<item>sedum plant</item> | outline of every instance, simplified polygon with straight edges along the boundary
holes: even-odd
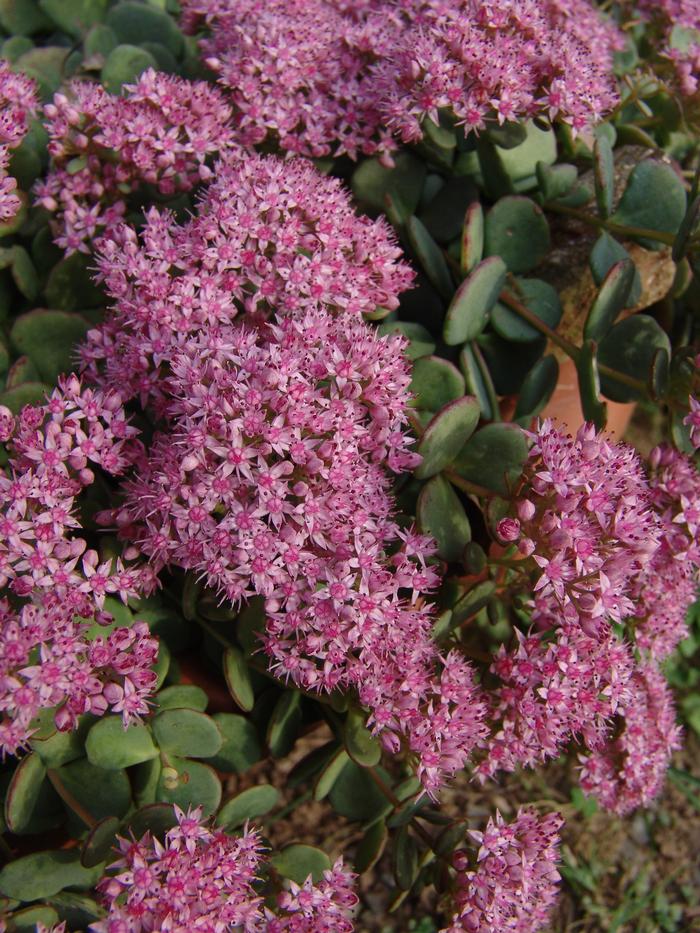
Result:
[[[696,80],[700,16],[697,4],[444,0],[309,0],[305,2],[0,0],[2,115],[0,129],[0,717],[0,929],[9,931],[347,931],[368,929],[372,883],[391,889],[387,929],[405,930],[419,903],[433,931],[537,931],[555,923],[567,818],[575,803],[623,816],[655,806],[668,774],[686,788],[693,778],[671,763],[685,740],[673,692],[693,730],[692,615],[699,565],[700,133]],[[572,805],[537,797],[531,781],[554,761]],[[498,798],[491,811],[453,806],[455,785]],[[635,404],[646,420],[633,445],[622,437]],[[344,831],[323,841],[307,812]],[[517,800],[498,793],[506,774]]]

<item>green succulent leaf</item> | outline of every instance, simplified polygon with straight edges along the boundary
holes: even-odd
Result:
[[[607,137],[598,135],[594,143],[593,156],[594,181],[597,206],[601,217],[606,218],[612,213],[614,194],[614,159],[612,146],[610,141]]]
[[[474,434],[464,446],[454,463],[453,469],[466,480],[473,482],[502,495],[507,495],[514,482],[519,478],[528,455],[528,447],[525,435],[518,426],[511,424],[495,423],[482,428]]]
[[[225,803],[218,812],[216,819],[216,824],[228,830],[234,829],[242,825],[247,821],[264,815],[270,811],[277,805],[279,798],[279,791],[270,784],[261,784],[246,789]]]
[[[193,709],[166,709],[153,718],[151,725],[155,739],[161,751],[180,757],[208,758],[217,754],[221,748],[223,740],[215,722],[204,713]]]
[[[170,757],[167,766],[162,767],[157,788],[157,798],[159,802],[175,804],[184,809],[201,806],[205,816],[214,813],[220,805],[222,790],[221,784],[214,770],[209,765],[196,761],[174,757]]]
[[[289,753],[296,740],[302,716],[301,707],[301,693],[290,690],[284,692],[280,697],[275,706],[270,717],[267,732],[267,744],[273,757],[279,758]]]
[[[101,70],[101,80],[106,90],[113,94],[118,94],[124,85],[135,83],[143,72],[150,68],[157,69],[158,63],[152,54],[139,46],[130,44],[120,44],[109,53]]]
[[[9,830],[15,833],[25,830],[30,823],[41,787],[46,777],[46,768],[40,757],[35,754],[29,754],[21,760],[12,777],[6,794],[4,811],[5,821]]]
[[[472,396],[465,396],[446,405],[431,418],[418,443],[417,451],[423,459],[415,471],[416,478],[426,479],[438,473],[453,461],[477,426],[480,415],[480,408],[477,399]]]
[[[646,380],[650,372],[657,351],[662,348],[670,358],[671,348],[669,338],[653,317],[642,314],[635,314],[621,321],[611,329],[599,346],[598,355],[599,362],[627,376],[637,379]],[[601,390],[605,396],[617,402],[629,402],[636,401],[644,397],[644,393],[607,375],[600,378]]]
[[[209,763],[219,771],[227,772],[244,773],[262,757],[262,751],[257,731],[253,723],[245,717],[228,713],[217,713],[212,717],[222,737],[223,741],[220,749],[216,755],[209,759]]]
[[[512,297],[518,300],[550,328],[555,329],[561,320],[562,308],[558,293],[549,283],[538,279],[516,278],[512,292]],[[542,334],[503,302],[497,302],[491,313],[491,324],[498,335],[511,342],[520,343],[534,342],[541,339]]]
[[[450,299],[454,291],[452,279],[446,259],[441,249],[433,239],[424,225],[417,217],[413,216],[408,219],[407,230],[409,242],[428,278],[445,301]]]
[[[451,301],[446,314],[443,329],[444,340],[449,345],[459,345],[478,336],[486,325],[489,313],[494,306],[505,283],[507,270],[502,259],[498,257],[491,257],[480,262],[458,288]]]
[[[315,884],[322,880],[324,872],[331,868],[331,864],[327,855],[321,850],[311,846],[299,844],[294,844],[286,847],[271,857],[270,861],[272,865],[279,874],[300,885],[310,876]]]
[[[248,712],[252,710],[255,702],[255,698],[249,671],[245,658],[242,652],[236,648],[231,647],[225,651],[223,659],[224,676],[231,695],[241,710]]]
[[[94,886],[99,880],[103,870],[102,865],[87,869],[80,862],[80,849],[37,852],[19,858],[5,865],[0,872],[0,894],[25,902],[49,898],[68,887],[88,888]]]
[[[617,224],[637,228],[642,228],[676,235],[686,213],[686,195],[683,183],[671,166],[652,159],[646,159],[634,168],[631,173],[621,199],[615,212],[610,219]],[[642,245],[652,249],[660,247],[659,241],[642,237],[636,237]]]
[[[471,539],[471,527],[462,503],[449,482],[443,476],[438,474],[430,479],[424,486],[419,496],[417,506],[417,520],[422,531],[432,536],[437,543],[439,556],[449,562],[456,562],[461,558],[465,546]]]
[[[118,770],[154,758],[158,755],[158,750],[154,743],[149,729],[143,724],[132,724],[126,730],[119,715],[106,716],[93,725],[88,733],[85,745],[88,760],[98,768]]]
[[[84,338],[89,326],[87,322],[77,314],[43,309],[36,309],[19,317],[15,322],[10,333],[10,338],[15,349],[19,353],[26,354],[34,364],[41,379],[50,384],[55,383],[59,375],[71,371],[75,349]]]
[[[557,385],[559,373],[559,365],[554,355],[547,355],[539,360],[526,376],[521,387],[514,414],[515,419],[525,419],[529,420],[537,416],[545,407],[552,396]]]
[[[445,405],[463,396],[465,389],[465,383],[463,375],[453,364],[441,357],[433,356],[425,356],[415,361],[412,370],[412,379],[409,389],[410,393],[414,396],[413,405],[421,410],[436,411]]]
[[[378,331],[381,336],[396,334],[402,335],[409,342],[404,352],[408,359],[416,360],[424,356],[428,356],[435,352],[436,345],[429,331],[419,323],[392,321],[383,323],[378,327]]]
[[[380,761],[382,752],[381,745],[379,741],[366,726],[366,713],[356,709],[350,709],[345,722],[344,733],[345,746],[352,760],[363,767],[373,767]]]
[[[548,222],[541,208],[531,199],[521,196],[506,196],[498,201],[486,216],[485,227],[485,253],[490,256],[499,256],[511,272],[519,274],[531,271],[545,258],[550,248],[550,234]]]
[[[95,825],[90,831],[83,844],[81,852],[81,864],[86,868],[92,868],[105,862],[109,857],[116,842],[116,836],[120,826],[120,820],[115,817],[106,817]]]

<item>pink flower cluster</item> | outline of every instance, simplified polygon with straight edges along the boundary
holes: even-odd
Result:
[[[347,933],[352,930],[351,913],[358,900],[353,890],[354,875],[344,868],[341,859],[325,873],[321,882],[314,885],[310,878],[301,886],[292,883],[289,890],[280,894],[278,908],[274,911],[264,905],[254,886],[264,862],[262,845],[258,833],[247,828],[239,837],[233,837],[211,827],[202,819],[201,808],[184,812],[175,805],[176,826],[167,832],[163,844],[147,833],[139,840],[119,839],[121,858],[110,867],[111,873],[97,885],[107,909],[107,917],[89,927],[96,933],[144,933],[156,930],[167,930],[171,933],[191,933],[196,930],[223,932],[234,929],[255,933],[319,933],[323,931]]]
[[[360,0],[343,4],[326,0],[185,0],[184,27],[192,32],[204,22],[212,32],[201,44],[208,65],[216,71],[234,106],[241,142],[247,146],[273,142],[284,152],[311,157],[383,153],[395,148],[388,130],[380,126],[380,115],[372,92],[370,66],[380,52],[384,30],[363,29],[363,20],[372,9],[381,8],[383,16],[389,16],[389,5],[378,0]]]
[[[17,183],[7,172],[10,158],[10,151],[20,145],[29,129],[29,120],[39,107],[35,82],[27,76],[13,72],[8,62],[0,59],[0,221],[4,222],[12,218],[19,210],[20,200],[15,191]]]
[[[644,664],[636,669],[628,685],[628,697],[618,710],[623,726],[619,735],[582,758],[581,786],[585,792],[595,795],[607,809],[623,815],[640,806],[649,805],[662,789],[671,753],[681,747],[681,730],[676,721],[674,704],[668,684],[660,670],[652,664]]]
[[[470,835],[480,844],[475,867],[470,869],[466,851],[457,852],[454,859],[457,876],[456,910],[450,924],[442,933],[479,933],[509,931],[516,933],[535,933],[544,927],[557,895],[559,831],[564,821],[555,813],[540,818],[534,810],[523,809],[509,825],[498,812],[495,820],[490,819],[485,832],[470,831]]]
[[[47,593],[35,597],[18,611],[13,611],[7,599],[0,602],[0,754],[14,755],[27,744],[36,728],[34,721],[41,710],[55,710],[54,721],[60,732],[75,729],[79,716],[85,713],[100,716],[107,712],[121,713],[125,726],[148,712],[147,697],[155,688],[156,674],[151,668],[157,657],[158,641],[149,635],[147,624],[141,622],[129,627],[118,627],[105,636],[95,635],[94,626],[109,626],[113,619],[109,613],[97,610],[90,597],[76,588],[62,595]]]
[[[230,603],[263,595],[268,618],[264,643],[274,673],[310,690],[355,689],[386,744],[395,749],[404,741],[415,756],[426,788],[433,792],[446,774],[460,767],[484,734],[485,703],[480,700],[470,667],[455,654],[441,660],[430,636],[434,616],[418,597],[433,588],[437,576],[427,563],[433,547],[426,539],[396,526],[386,470],[402,471],[418,462],[406,433],[409,373],[400,338],[381,338],[360,319],[379,305],[393,307],[410,277],[385,226],[354,215],[340,186],[304,164],[254,157],[235,166],[219,165],[219,176],[192,222],[179,227],[166,215],[150,214],[141,244],[128,229],[103,246],[102,277],[118,305],[103,326],[91,334],[85,353],[92,378],[153,403],[164,425],[136,478],[123,485],[124,507],[115,514],[123,538],[138,545],[154,570],[176,565],[199,574]]]
[[[219,92],[204,81],[192,82],[148,69],[134,85],[126,85],[123,96],[110,95],[101,85],[75,81],[65,93],[58,93],[44,109],[53,164],[47,176],[35,185],[36,201],[56,216],[53,223],[56,243],[70,254],[75,251],[89,252],[94,239],[123,220],[130,195],[145,184],[153,185],[163,197],[186,191],[213,177],[208,160],[232,143],[231,109]]]
[[[496,4],[482,0],[361,0],[339,4],[324,0],[244,0],[187,0],[184,25],[193,32],[204,22],[211,34],[201,42],[208,64],[216,70],[231,96],[243,144],[275,143],[284,152],[314,156],[383,153],[389,160],[395,134],[405,141],[421,140],[426,117],[437,123],[444,110],[468,131],[485,127],[487,120],[509,121],[538,115],[565,120],[577,130],[592,124],[616,102],[612,75],[612,52],[620,45],[620,33],[586,0],[510,0]]]
[[[693,446],[696,449],[700,448],[700,400],[692,395],[689,398],[689,405],[690,411],[682,422],[689,427],[690,439]]]
[[[94,481],[95,466],[115,475],[124,470],[137,451],[133,438],[136,432],[127,424],[118,394],[84,389],[75,376],[62,380],[44,406],[26,406],[16,420],[8,410],[0,407],[0,440],[9,443],[11,474],[0,474],[0,585],[9,587],[15,600],[25,601],[15,610],[6,599],[0,605],[0,708],[4,716],[0,728],[0,751],[12,754],[25,745],[33,730],[32,722],[40,709],[56,708],[55,722],[59,729],[72,729],[81,713],[122,712],[125,723],[147,711],[146,698],[156,679],[150,668],[158,651],[144,624],[113,630],[108,636],[92,638],[90,621],[108,625],[113,619],[102,609],[107,594],[118,594],[123,600],[153,588],[155,577],[150,568],[125,566],[121,559],[100,562],[97,552],[87,548],[76,513],[77,495]]]
[[[587,790],[599,790],[603,803],[619,813],[649,802],[658,791],[671,754],[678,745],[672,702],[655,664],[667,656],[686,634],[684,616],[695,595],[700,565],[697,532],[700,521],[700,478],[689,459],[667,447],[652,452],[648,476],[635,452],[625,445],[612,443],[584,424],[574,440],[545,421],[535,435],[523,483],[524,496],[516,504],[517,517],[505,518],[498,527],[500,539],[515,542],[523,558],[518,567],[528,591],[535,580],[532,618],[538,630],[526,637],[519,635],[515,649],[500,649],[491,670],[502,680],[492,697],[494,732],[476,772],[481,779],[555,756],[574,738],[591,752],[584,765],[582,784]]]
[[[325,310],[349,319],[399,305],[397,295],[411,284],[413,272],[400,260],[401,252],[386,221],[357,217],[339,180],[324,177],[307,162],[252,156],[243,160],[225,160],[216,165],[216,181],[209,186],[196,215],[185,225],[177,225],[169,214],[149,211],[140,244],[133,230],[125,226],[103,241],[99,266],[106,289],[118,302],[118,308],[100,329],[90,332],[84,354],[90,376],[102,385],[114,387],[160,409],[170,393],[168,361],[174,347],[186,347],[190,339],[202,339],[243,312],[253,320],[292,315],[302,321],[307,314]]]
[[[667,44],[664,52],[665,56],[673,62],[681,92],[688,97],[694,95],[698,89],[698,75],[700,71],[700,0],[640,0],[637,8],[639,12],[648,19],[659,24]],[[677,28],[688,33],[679,42],[673,43],[673,31]]]
[[[489,118],[501,122],[538,116],[562,120],[578,130],[595,123],[617,101],[612,73],[612,55],[622,39],[615,26],[602,18],[589,0],[500,0],[397,0],[407,22],[392,50],[375,67],[375,89],[386,124],[406,142],[423,138],[423,121],[427,118],[438,124],[442,110],[451,115],[466,131],[482,129]]]

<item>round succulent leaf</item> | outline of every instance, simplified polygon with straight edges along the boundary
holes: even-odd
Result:
[[[118,770],[154,758],[158,755],[158,750],[153,742],[150,730],[143,724],[133,724],[125,729],[120,716],[112,715],[104,717],[92,726],[88,733],[85,745],[87,757],[91,764],[99,768]]]
[[[245,772],[262,757],[262,751],[256,728],[250,720],[242,716],[228,713],[217,713],[212,717],[223,739],[222,746],[216,755],[209,759],[208,763],[218,771],[241,773]]]
[[[6,389],[11,389],[27,383],[38,381],[39,375],[35,365],[27,356],[21,356],[15,360],[8,372],[6,380]]]
[[[158,65],[159,70],[171,74],[177,73],[178,69],[178,63],[175,57],[167,47],[159,42],[147,41],[139,43],[140,47],[151,54],[155,59]]]
[[[612,328],[599,346],[598,353],[599,363],[636,379],[646,380],[649,376],[657,349],[664,349],[670,358],[671,348],[669,338],[656,321],[648,315],[636,314],[621,321]],[[608,376],[601,375],[600,380],[601,391],[606,397],[618,402],[628,402],[637,401],[644,397],[643,393]]]
[[[30,255],[24,247],[15,244],[11,249],[12,256],[11,261],[11,269],[12,277],[19,291],[30,301],[34,300],[37,296],[39,292],[38,276]]]
[[[379,326],[378,331],[381,336],[396,334],[403,336],[409,343],[404,351],[406,356],[409,360],[415,360],[434,353],[436,346],[434,339],[428,330],[420,324],[411,322],[392,321],[383,323]]]
[[[35,382],[27,382],[0,393],[0,404],[10,409],[13,414],[19,414],[25,405],[38,405],[43,403],[51,390],[49,386],[43,383]]]
[[[680,226],[673,245],[672,252],[672,259],[677,263],[684,257],[688,249],[690,239],[692,234],[696,233],[700,218],[700,196],[696,196],[690,203]]]
[[[565,163],[553,165],[540,161],[536,166],[536,174],[539,188],[545,201],[556,201],[570,193],[576,183],[578,175],[576,165]]]
[[[303,757],[291,770],[287,778],[287,785],[293,789],[300,786],[315,777],[318,773],[335,754],[340,746],[336,740],[331,740]]]
[[[634,263],[629,258],[620,260],[609,269],[589,310],[584,326],[584,338],[599,342],[608,332],[621,312],[631,305],[632,292],[637,271]]]
[[[453,294],[454,287],[447,261],[441,249],[433,239],[421,221],[416,216],[411,216],[408,221],[407,228],[409,242],[419,262],[429,279],[444,300],[449,301]]]
[[[14,833],[21,832],[29,825],[42,786],[46,777],[46,767],[37,754],[33,753],[24,757],[20,762],[14,772],[5,797],[4,815],[6,824],[9,830]]]
[[[49,45],[30,49],[20,56],[15,63],[14,70],[22,71],[37,82],[40,96],[44,102],[48,102],[59,88],[63,80],[64,65],[69,53],[65,47]]]
[[[177,818],[172,805],[164,803],[154,803],[141,808],[129,816],[126,828],[138,840],[147,832],[158,838],[163,838],[167,831],[177,825]]]
[[[543,129],[536,126],[531,120],[524,124],[525,132],[525,139],[517,146],[507,149],[497,148],[501,169],[509,179],[514,191],[519,192],[529,190],[537,184],[537,164],[541,163],[549,165],[555,162],[557,157],[557,146],[555,134],[551,128]]]
[[[45,295],[48,305],[53,309],[70,311],[87,309],[97,307],[105,303],[106,299],[103,291],[93,283],[89,269],[90,263],[89,259],[80,253],[76,252],[69,257],[58,262],[52,269],[48,277],[45,289]]]
[[[550,248],[550,234],[548,222],[541,208],[533,201],[526,197],[514,195],[501,198],[487,214],[485,224],[485,252],[490,256],[499,256],[512,273],[523,273],[531,271],[546,257]]]
[[[523,304],[545,324],[554,330],[558,326],[562,315],[562,306],[557,292],[550,284],[542,280],[518,278],[512,291],[512,296]],[[541,333],[509,307],[501,302],[497,302],[491,313],[490,322],[497,334],[507,340],[520,343],[533,342],[542,338]]]
[[[630,259],[630,255],[623,245],[606,231],[603,231],[596,241],[591,251],[589,262],[594,281],[599,286],[601,285],[612,266],[621,261]],[[634,281],[628,301],[630,307],[635,306],[641,297],[642,291],[641,277],[635,265],[635,274]]]
[[[10,333],[10,338],[17,353],[26,354],[36,367],[41,380],[54,384],[60,374],[72,371],[76,347],[84,338],[89,328],[88,322],[78,314],[44,309],[35,309],[17,318]]]
[[[423,459],[415,471],[415,476],[420,479],[426,479],[438,473],[451,463],[463,447],[477,426],[480,415],[480,408],[477,399],[472,396],[465,396],[446,405],[431,418],[418,444],[417,451]]]
[[[401,826],[394,838],[392,856],[392,860],[394,877],[399,888],[405,891],[410,889],[418,874],[419,862],[419,856],[416,842],[406,826]]]
[[[585,341],[580,349],[576,362],[580,400],[584,419],[593,423],[600,429],[605,426],[607,419],[607,405],[600,399],[600,389],[601,385],[598,367],[597,345],[595,341]]]
[[[14,62],[23,54],[34,47],[34,43],[28,36],[14,35],[6,39],[0,47],[0,57],[9,62]]]
[[[379,741],[366,726],[366,713],[356,709],[351,709],[348,713],[344,727],[344,740],[347,751],[353,761],[364,767],[374,767],[381,759],[382,749]]]
[[[616,210],[610,219],[620,225],[676,234],[686,213],[686,194],[684,184],[671,166],[653,159],[646,159],[635,167],[631,173],[624,191]],[[655,240],[637,237],[641,244],[653,249],[658,249],[662,244]]]
[[[528,455],[528,447],[526,437],[521,428],[512,424],[496,423],[485,426],[475,433],[464,446],[454,463],[453,469],[465,479],[485,487],[498,494],[506,495],[522,473],[523,467]]]
[[[433,356],[426,356],[416,360],[412,368],[412,377],[409,391],[414,397],[411,404],[422,410],[436,411],[445,405],[463,396],[465,391],[465,383],[463,375],[453,364],[441,357]]]
[[[86,34],[83,45],[84,51],[86,58],[93,56],[100,56],[105,59],[109,54],[119,43],[118,37],[111,28],[102,23],[98,23],[91,28]]]
[[[95,721],[95,717],[88,715],[79,716],[77,728],[69,732],[58,732],[54,720],[55,709],[43,710],[33,724],[35,730],[30,740],[30,746],[48,768],[55,768],[85,755],[84,746],[87,733]]]
[[[119,94],[124,85],[135,83],[143,72],[151,68],[157,70],[157,62],[152,54],[136,45],[128,44],[120,44],[109,53],[101,70],[101,80],[106,90],[113,94]]]
[[[547,345],[547,339],[542,335],[535,341],[524,343],[517,343],[504,339],[494,332],[481,334],[477,342],[491,376],[496,393],[500,395],[514,395],[518,393],[527,374],[544,353]]]
[[[345,748],[341,747],[324,766],[317,778],[314,785],[313,794],[313,799],[317,801],[322,801],[328,795],[341,772],[350,759],[350,758]]]
[[[183,50],[183,37],[173,18],[163,11],[159,10],[153,6],[132,0],[124,0],[112,7],[107,16],[105,22],[116,34],[121,43],[135,45],[147,41],[154,41],[165,45],[173,55],[178,56]]]
[[[668,388],[670,377],[670,357],[665,347],[659,347],[656,351],[652,360],[649,376],[649,391],[653,399],[658,401],[663,398]]]
[[[81,864],[87,868],[92,868],[106,861],[109,857],[115,845],[117,832],[120,826],[120,820],[115,817],[106,817],[91,828],[83,844],[81,851]]]
[[[125,770],[108,770],[95,766],[86,758],[81,758],[62,766],[56,770],[61,782],[71,795],[83,804],[95,820],[100,820],[109,816],[124,817],[132,805],[131,786]],[[89,787],[89,793],[86,797],[86,791]]]
[[[208,816],[216,811],[220,804],[222,793],[222,786],[214,770],[208,765],[200,762],[174,757],[169,758],[168,766],[163,767],[158,783],[157,794],[158,801],[177,805],[182,809],[201,806],[204,815]]]
[[[43,904],[31,906],[19,911],[13,911],[10,918],[11,926],[7,928],[14,933],[35,933],[39,928],[39,924],[43,924],[46,928],[51,929],[54,924],[58,924],[60,919],[58,913],[53,907]]]
[[[425,163],[409,152],[401,152],[395,156],[393,168],[387,168],[376,158],[363,160],[353,174],[351,181],[352,191],[358,201],[376,213],[384,211],[386,194],[390,195],[404,222],[414,213],[418,205],[423,188],[426,172]]]
[[[596,200],[600,216],[606,218],[612,213],[614,194],[614,159],[612,145],[609,138],[599,134],[595,141],[593,151],[593,169]]]
[[[135,804],[139,807],[144,807],[155,803],[158,795],[158,785],[162,770],[162,763],[160,757],[156,757],[136,765],[130,769],[130,774]]]
[[[548,355],[541,358],[532,368],[526,376],[521,386],[514,414],[514,419],[532,419],[542,411],[552,396],[558,383],[559,367],[556,357],[552,355]]]
[[[67,887],[92,888],[99,880],[103,871],[102,865],[87,869],[80,864],[80,849],[36,852],[16,859],[6,864],[0,872],[0,894],[25,902],[50,898]]]
[[[365,832],[356,849],[354,860],[354,868],[360,874],[368,871],[376,865],[385,850],[389,835],[385,821],[380,820],[371,824]]]
[[[502,124],[495,122],[489,123],[486,130],[486,134],[493,143],[500,148],[508,150],[519,146],[524,142],[527,137],[527,131],[526,126],[522,123],[514,121],[508,121]]]
[[[271,857],[270,861],[275,870],[283,877],[301,886],[310,875],[314,883],[319,883],[323,878],[323,873],[331,869],[331,862],[327,855],[321,850],[311,846],[300,844],[293,844],[286,847]]]
[[[465,546],[471,539],[471,527],[461,501],[451,485],[442,475],[438,474],[430,479],[424,486],[419,496],[417,506],[417,518],[420,529],[434,538],[437,544],[439,557],[451,563],[460,560]]]
[[[388,814],[392,809],[392,805],[382,793],[364,768],[349,760],[336,779],[329,794],[329,801],[336,812],[351,820],[357,821],[376,820]],[[384,781],[390,781],[389,776],[379,767],[377,771]]]
[[[468,618],[474,615],[486,606],[496,590],[496,586],[494,582],[490,580],[486,580],[473,586],[452,608],[451,629],[459,625]]]
[[[490,374],[482,355],[474,343],[466,343],[462,349],[459,360],[460,368],[464,376],[467,391],[476,397],[480,407],[482,417],[488,421],[493,420],[498,407],[498,403]]]
[[[288,690],[281,695],[275,705],[269,720],[266,739],[269,750],[273,757],[278,758],[283,757],[290,752],[296,740],[302,717],[301,704],[301,695],[298,691]]]
[[[503,260],[498,257],[491,257],[480,262],[458,288],[453,297],[446,314],[443,327],[444,340],[449,345],[458,345],[474,338],[485,328],[489,313],[495,304],[504,285],[507,271]]]
[[[239,649],[231,647],[226,650],[223,657],[223,669],[226,682],[232,697],[241,710],[248,712],[252,710],[255,702],[255,697],[247,664],[244,655]]]
[[[467,209],[461,234],[460,249],[460,267],[463,275],[468,276],[483,258],[484,242],[484,214],[480,201],[474,201]]]
[[[225,803],[219,811],[216,817],[216,825],[231,830],[243,825],[246,821],[260,817],[271,811],[277,805],[279,798],[279,791],[270,784],[261,784],[246,789]]]
[[[59,29],[76,39],[80,38],[89,28],[103,19],[107,10],[107,0],[39,0],[39,6],[43,11]]]
[[[0,0],[0,25],[4,31],[13,36],[29,36],[41,31],[48,31],[51,27],[51,23],[42,12],[34,0]]]
[[[477,189],[471,179],[457,176],[450,179],[442,186],[431,200],[421,211],[419,217],[430,235],[439,243],[446,244],[460,235],[463,227],[464,217],[470,203],[474,202],[477,196]]]
[[[214,720],[202,712],[192,709],[179,708],[181,709],[166,709],[155,716],[151,724],[155,739],[161,751],[180,757],[209,758],[216,754],[221,748],[223,740]]]
[[[184,684],[177,684],[162,689],[155,698],[160,710],[180,709],[184,708],[204,712],[208,704],[208,697],[205,691],[196,685]]]

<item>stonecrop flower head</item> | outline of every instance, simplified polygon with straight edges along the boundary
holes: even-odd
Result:
[[[186,347],[189,339],[201,339],[242,312],[256,320],[293,315],[299,318],[323,310],[352,317],[398,306],[398,294],[410,285],[413,277],[386,222],[357,216],[340,181],[322,176],[309,162],[254,156],[241,160],[222,160],[216,167],[216,179],[201,200],[198,212],[188,223],[179,226],[168,213],[149,211],[140,243],[132,229],[124,227],[102,241],[99,264],[104,285],[117,304],[104,325],[90,333],[83,352],[91,379],[141,399],[142,403],[164,404],[168,394],[169,358],[175,347]]]
[[[150,635],[146,623],[137,622],[131,627],[117,627],[107,634],[94,636],[93,626],[107,626],[114,620],[109,613],[98,610],[88,594],[75,587],[61,593],[38,593],[18,611],[14,611],[6,599],[0,601],[0,757],[17,754],[28,742],[36,728],[35,719],[42,710],[52,710],[54,722],[59,731],[70,731],[76,727],[79,716],[85,713],[100,716],[108,712],[121,713],[125,727],[149,711],[148,698],[155,686],[156,675],[152,668],[158,654],[158,641]]]
[[[629,684],[629,695],[620,710],[622,728],[619,735],[587,756],[582,756],[581,786],[585,792],[596,796],[605,807],[619,815],[623,815],[640,806],[647,806],[661,791],[672,753],[680,748],[682,732],[676,721],[674,704],[668,684],[663,675],[654,664],[639,666]]]
[[[282,152],[310,157],[388,153],[395,147],[389,131],[381,125],[381,118],[371,87],[369,66],[381,51],[390,22],[372,30],[363,25],[368,13],[379,7],[389,19],[389,5],[378,0],[357,0],[342,4],[332,0],[185,0],[183,26],[190,32],[205,24],[210,34],[200,42],[208,64],[217,74],[234,107],[238,137],[245,146],[277,146]]]
[[[352,933],[351,917],[357,898],[353,890],[355,876],[344,867],[340,858],[316,885],[310,877],[301,885],[293,884],[279,895],[276,910],[265,905],[255,886],[265,862],[263,846],[257,831],[246,827],[240,836],[233,837],[213,827],[202,816],[201,807],[185,812],[175,805],[176,825],[166,833],[163,843],[146,833],[140,840],[119,838],[121,858],[110,866],[110,873],[97,885],[108,913],[106,918],[91,925],[90,929],[96,933],[148,933],[161,930],[176,933],[240,930],[246,933],[324,933]]]
[[[40,710],[55,708],[55,722],[60,730],[72,729],[81,713],[122,712],[125,724],[149,710],[145,700],[156,682],[151,668],[157,653],[157,644],[144,624],[118,628],[103,637],[92,637],[91,623],[106,625],[113,620],[102,608],[109,593],[125,599],[151,591],[156,577],[150,568],[124,564],[121,558],[101,561],[96,551],[87,547],[77,514],[77,496],[95,480],[94,468],[116,475],[130,463],[139,449],[134,445],[135,430],[127,424],[118,394],[84,389],[75,375],[62,379],[44,406],[26,406],[17,418],[0,406],[0,439],[8,445],[10,474],[0,474],[0,586],[10,588],[13,602],[0,600],[0,752],[13,754],[25,745],[34,730],[33,721]]]
[[[167,196],[188,190],[212,178],[211,159],[232,144],[231,109],[220,92],[203,81],[193,82],[149,69],[132,85],[126,85],[121,96],[109,94],[101,85],[76,81],[44,108],[52,165],[48,175],[34,186],[37,202],[52,213],[55,242],[67,252],[89,252],[96,237],[122,221],[127,209],[127,197],[146,183],[156,187],[160,194]]]
[[[532,436],[530,457],[524,472],[523,493],[517,501],[518,526],[514,536],[521,554],[529,559],[534,571],[534,621],[543,628],[564,618],[578,623],[591,635],[606,631],[610,621],[621,622],[636,611],[631,592],[633,582],[646,568],[659,546],[660,524],[652,505],[650,487],[638,454],[628,445],[614,443],[589,425],[582,425],[574,439],[546,420]]]
[[[455,867],[458,873],[454,917],[442,933],[494,933],[504,931],[519,933],[536,933],[547,924],[549,913],[556,899],[559,876],[557,869],[560,829],[564,821],[556,812],[541,817],[532,809],[521,809],[511,823],[506,823],[498,812],[489,822],[484,832],[470,831],[470,835],[480,846],[474,867],[470,868],[471,861],[466,851],[461,850],[455,854]]]
[[[683,95],[692,96],[698,91],[698,74],[700,74],[700,0],[640,0],[634,10],[658,27],[665,42],[662,54],[673,63],[679,87]],[[674,42],[674,30],[680,32],[679,41]]]
[[[35,81],[25,75],[13,72],[10,65],[7,61],[0,59],[0,221],[4,222],[12,218],[18,212],[21,201],[15,192],[17,185],[16,180],[7,173],[11,151],[21,143],[29,129],[29,121],[39,106]]]
[[[491,696],[493,729],[482,760],[474,771],[480,780],[495,776],[499,771],[514,771],[519,765],[530,767],[557,756],[575,738],[591,749],[598,748],[608,737],[612,717],[630,697],[629,682],[635,667],[630,649],[611,633],[595,638],[585,634],[579,626],[565,624],[550,638],[540,633],[523,636],[517,632],[517,646],[509,652],[502,644],[491,669],[501,682]]]
[[[487,120],[507,121],[541,116],[566,122],[576,131],[593,124],[617,101],[612,72],[612,54],[622,38],[614,25],[603,18],[588,0],[500,0],[399,0],[395,5],[403,11],[405,24],[373,68],[374,92],[387,125],[406,142],[422,139],[426,117],[437,124],[444,110],[466,131],[483,129]]]
[[[380,337],[361,320],[308,312],[304,318],[284,317],[279,324],[256,325],[247,318],[203,332],[169,354],[171,399],[166,407],[170,430],[152,444],[145,469],[124,485],[124,507],[116,516],[123,538],[137,543],[155,571],[168,564],[194,571],[231,603],[262,595],[268,618],[264,642],[274,673],[309,690],[357,689],[361,702],[371,710],[373,724],[392,748],[404,738],[419,759],[419,771],[432,791],[445,773],[460,767],[483,733],[484,712],[469,666],[455,657],[446,660],[441,680],[435,679],[439,658],[430,636],[432,613],[415,600],[434,586],[437,577],[426,561],[433,549],[427,540],[394,524],[385,465],[398,472],[416,463],[405,431],[409,376],[400,337]]]

